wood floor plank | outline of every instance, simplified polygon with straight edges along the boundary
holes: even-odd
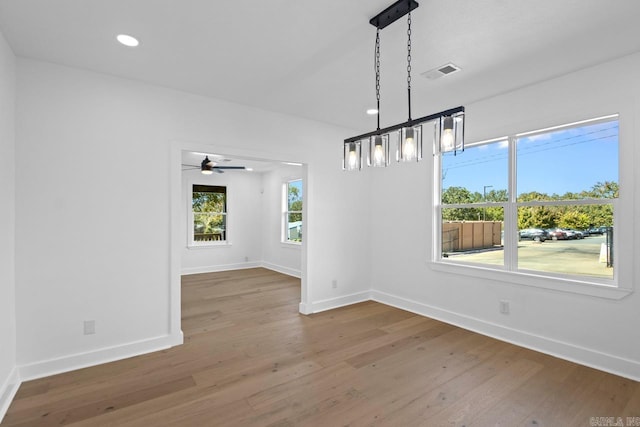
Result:
[[[299,315],[300,280],[261,268],[244,270],[183,276],[182,286],[183,346],[23,383],[0,426],[196,426],[454,426],[585,426],[591,416],[640,417],[640,383],[522,348],[408,312],[370,301],[307,316]]]

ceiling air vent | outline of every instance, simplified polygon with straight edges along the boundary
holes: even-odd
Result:
[[[452,63],[447,64],[443,65],[434,69],[433,69],[420,74],[428,79],[434,80],[444,76],[452,74],[461,70],[459,67]]]

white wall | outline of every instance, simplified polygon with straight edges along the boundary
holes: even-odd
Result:
[[[364,297],[369,289],[369,277],[360,273],[367,270],[366,237],[368,181],[359,176],[346,181],[340,168],[341,140],[353,131],[85,71],[20,58],[18,65],[16,136],[16,263],[17,361],[27,379],[176,344],[181,338],[173,322],[174,287],[170,271],[174,271],[170,242],[176,232],[168,232],[180,214],[179,177],[172,162],[177,147],[208,146],[212,151],[308,163],[307,212],[307,255],[309,259],[301,308],[307,312]],[[96,335],[83,335],[83,320],[96,320]],[[349,219],[336,215],[338,207],[349,207]],[[330,288],[333,277],[340,281],[337,289]]]
[[[262,258],[261,236],[263,227],[262,212],[262,174],[242,171],[232,171],[222,174],[202,175],[199,170],[183,172],[183,227],[182,274],[188,274],[250,267],[260,265]],[[216,244],[212,246],[188,246],[189,233],[187,216],[190,212],[192,184],[220,185],[227,187],[227,242],[223,244]]]
[[[303,179],[304,168],[300,166],[283,165],[283,166],[263,174],[262,186],[263,192],[263,205],[262,210],[265,225],[262,231],[261,242],[263,250],[263,261],[266,266],[275,270],[299,277],[301,269],[301,255],[302,245],[282,242],[283,202],[283,186],[288,180]]]
[[[15,57],[0,32],[0,421],[6,409],[14,392],[17,381],[16,360],[15,284],[14,262],[15,258],[15,235],[14,231],[15,223],[15,174],[14,163],[15,141],[14,119],[15,107]]]
[[[636,148],[640,135],[640,55],[637,54],[467,106],[466,140],[475,141],[620,112],[620,196],[617,223],[619,249],[617,257],[621,286],[636,286],[636,292],[620,300],[553,291],[512,283],[507,280],[490,280],[432,269],[430,264],[432,235],[432,164],[428,156],[422,164],[388,170],[386,174],[368,173],[371,180],[372,220],[374,224],[387,224],[387,232],[373,233],[371,246],[372,284],[374,298],[451,322],[472,329],[640,380],[640,345],[638,328],[640,300],[637,290],[639,273],[637,259],[640,241],[640,227],[635,225],[640,207],[640,182],[636,170],[640,160],[640,151]],[[511,301],[511,315],[501,315],[498,308],[501,298]]]

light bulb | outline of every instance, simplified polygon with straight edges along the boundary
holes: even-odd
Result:
[[[381,141],[380,143],[376,142],[375,144],[374,153],[374,166],[382,166],[384,158],[382,145]]]
[[[455,136],[453,130],[453,117],[445,117],[443,122],[443,126],[441,138],[441,151],[445,152],[453,150],[455,145]]]
[[[451,129],[444,129],[441,139],[442,152],[443,151],[450,151],[453,149],[454,145],[454,137],[453,130]]]
[[[357,158],[356,154],[355,149],[349,151],[349,169],[355,169],[357,165]]]
[[[206,170],[202,170],[201,173],[205,175],[210,175],[214,172],[213,171],[209,169],[204,169]]]
[[[387,164],[387,158],[388,154],[385,153],[385,146],[383,137],[379,135],[374,135],[376,136],[371,137],[370,165],[376,167],[385,167]]]
[[[416,154],[416,150],[414,138],[414,132],[413,128],[407,128],[405,131],[405,139],[402,148],[403,148],[402,152],[402,156],[404,161],[410,161],[415,159]]]
[[[344,144],[344,152],[343,169],[349,171],[355,171],[360,170],[361,166],[360,147],[360,142],[349,142]]]

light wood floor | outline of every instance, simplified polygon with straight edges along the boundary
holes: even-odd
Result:
[[[183,278],[183,317],[184,345],[164,351],[23,383],[1,426],[48,426],[59,425],[98,426],[374,426],[593,426],[593,417],[640,417],[640,384],[635,382],[521,348],[372,301],[309,316],[298,315],[299,280],[262,269],[247,270],[187,276]]]

